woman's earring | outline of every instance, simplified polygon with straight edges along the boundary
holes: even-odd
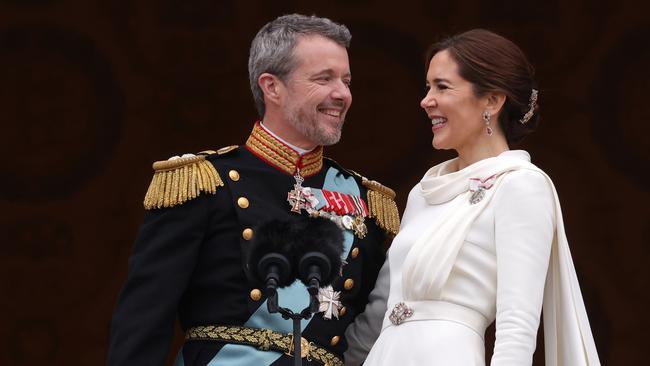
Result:
[[[490,126],[491,115],[489,111],[485,111],[482,116],[484,121],[485,121],[486,127],[486,131],[487,135],[491,136],[493,133],[493,131],[491,127]]]

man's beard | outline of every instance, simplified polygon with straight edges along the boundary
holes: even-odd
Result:
[[[336,144],[340,139],[344,120],[342,119],[338,128],[332,130],[324,128],[321,124],[318,123],[318,111],[307,112],[302,108],[299,107],[295,108],[290,107],[287,111],[285,116],[291,125],[305,137],[319,145],[327,146]]]

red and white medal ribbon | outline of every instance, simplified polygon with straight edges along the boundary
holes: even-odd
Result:
[[[326,202],[325,210],[333,212],[341,216],[347,215],[367,217],[368,215],[367,207],[364,201],[360,197],[334,191],[321,190]]]

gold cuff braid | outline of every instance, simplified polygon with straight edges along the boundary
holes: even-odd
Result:
[[[144,202],[144,208],[148,210],[176,206],[195,198],[202,192],[214,194],[217,187],[225,185],[214,167],[210,162],[206,161],[205,156],[199,155],[179,159],[155,162],[153,165],[155,172],[145,197]]]
[[[198,326],[187,329],[185,338],[187,341],[196,340],[218,341],[228,343],[234,343],[255,346],[260,350],[265,351],[273,350],[282,352],[291,355],[293,351],[293,338],[292,334],[285,334],[274,331],[270,329],[262,329],[237,326],[225,326],[210,325],[206,326]],[[301,357],[315,360],[326,366],[343,366],[342,360],[334,354],[312,342],[308,342],[303,338],[301,341]]]

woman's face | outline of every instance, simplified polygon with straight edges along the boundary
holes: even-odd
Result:
[[[459,152],[469,149],[486,137],[485,123],[482,117],[487,105],[487,97],[481,98],[475,96],[472,84],[460,76],[458,72],[458,65],[446,49],[435,54],[430,63],[426,78],[428,91],[420,104],[427,114],[432,124],[433,137],[432,146],[437,149],[453,149]],[[493,129],[496,122],[496,116],[492,116],[492,125]]]

